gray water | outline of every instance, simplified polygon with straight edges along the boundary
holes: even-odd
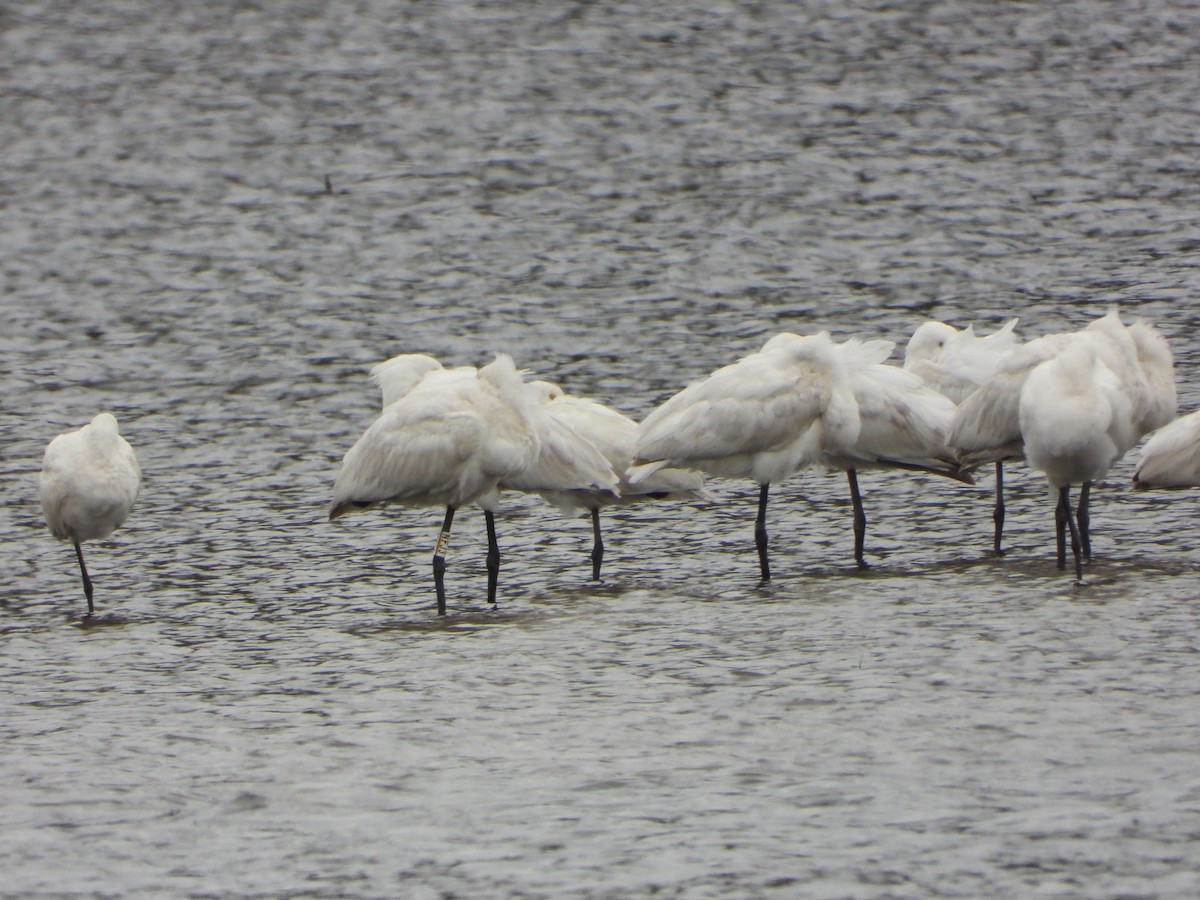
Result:
[[[671,393],[785,329],[903,340],[927,316],[990,330],[1016,314],[1026,337],[1083,325],[1110,305],[1157,322],[1174,345],[1183,409],[1199,407],[1200,7],[1162,2],[731,3],[159,3],[13,2],[0,6],[0,278],[3,284],[0,617],[0,895],[254,897],[1190,897],[1200,893],[1200,558],[1196,493],[1132,494],[1132,454],[1096,489],[1094,559],[1080,588],[1054,567],[1050,501],[1038,475],[1012,466],[1006,558],[991,556],[990,486],[866,472],[869,571],[855,570],[846,483],[836,474],[803,473],[775,489],[770,514],[774,584],[759,590],[752,541],[754,485],[713,481],[711,502],[608,513],[605,583],[588,585],[590,528],[526,497],[505,498],[500,607],[486,609],[483,528],[477,510],[459,514],[449,561],[450,616],[435,618],[429,564],[440,511],[393,511],[325,521],[335,465],[378,409],[365,369],[399,351],[481,365],[502,349],[538,375],[639,417]],[[47,440],[110,408],[142,461],[144,491],[126,527],[88,550],[99,612],[87,623],[73,553],[44,530],[35,481]]]

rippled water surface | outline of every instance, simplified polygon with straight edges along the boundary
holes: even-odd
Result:
[[[1016,313],[1026,336],[1080,326],[1113,304],[1158,322],[1176,351],[1182,408],[1199,407],[1200,9],[1165,2],[535,3],[13,2],[0,6],[0,273],[4,319],[0,701],[0,896],[1191,897],[1200,892],[1199,494],[1132,495],[1132,454],[1095,492],[1095,558],[1080,588],[1053,567],[1051,508],[1039,477],[1012,466],[1007,557],[990,555],[990,474],[975,487],[898,474],[865,472],[870,570],[855,570],[845,478],[802,473],[775,490],[770,515],[775,583],[760,590],[752,547],[753,485],[714,481],[712,502],[607,513],[606,582],[588,585],[589,527],[519,495],[504,500],[500,607],[486,609],[482,517],[468,508],[455,521],[446,619],[433,616],[429,560],[441,513],[417,510],[324,520],[335,465],[378,409],[365,369],[400,351],[478,365],[505,349],[525,368],[635,415],[782,329],[903,339],[927,316],[992,329]],[[35,477],[46,441],[105,407],[116,413],[143,463],[143,495],[125,528],[88,550],[99,614],[88,623],[72,552],[46,533]]]

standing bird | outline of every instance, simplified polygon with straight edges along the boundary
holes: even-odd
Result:
[[[716,371],[666,400],[639,425],[628,481],[636,487],[662,468],[693,468],[716,476],[753,479],[760,487],[755,539],[762,581],[770,581],[766,513],[770,485],[787,477],[801,467],[824,464],[825,456],[839,454],[852,446],[861,431],[858,409],[849,381],[843,356],[826,331],[814,335],[769,341],[763,349]]]
[[[1125,454],[1145,432],[1168,422],[1175,415],[1176,403],[1172,356],[1168,345],[1152,324],[1139,322],[1125,327],[1115,307],[1079,331],[1046,335],[1015,348],[999,363],[993,377],[961,403],[948,439],[965,466],[1026,456],[1018,408],[1027,379],[1035,369],[1078,342],[1089,343],[1115,378],[1130,407],[1131,429],[1123,435],[1127,441],[1120,451]],[[1080,491],[1078,524],[1084,557],[1091,557],[1089,513],[1091,481],[1084,481]],[[995,546],[998,553],[1003,517],[1002,485],[998,480]]]
[[[637,429],[637,422],[604,404],[590,399],[566,394],[559,386],[545,381],[536,381],[529,384],[529,388],[550,417],[570,428],[602,454],[615,473],[621,473],[616,493],[606,490],[539,491],[542,497],[565,513],[580,509],[589,510],[593,530],[592,581],[599,581],[604,552],[600,521],[600,508],[613,504],[625,504],[654,499],[684,500],[704,498],[703,474],[693,469],[663,468],[656,470],[636,485],[630,483],[627,471],[634,455]]]
[[[1200,486],[1200,410],[1178,418],[1153,433],[1142,449],[1140,462],[1133,479],[1134,487],[1139,490],[1158,488],[1180,488]]]
[[[861,422],[860,434],[849,448],[826,454],[827,464],[846,471],[854,512],[855,559],[859,568],[866,568],[864,553],[866,519],[856,473],[862,469],[884,469],[917,471],[943,476],[968,484],[974,483],[970,475],[959,465],[947,443],[947,435],[957,407],[950,398],[926,386],[920,377],[898,367],[882,364],[894,347],[894,342],[876,340],[864,342],[852,339],[840,345]]]
[[[105,538],[123,524],[132,508],[140,490],[140,469],[133,450],[119,433],[116,418],[108,412],[100,412],[83,428],[60,434],[49,443],[45,451],[39,483],[42,508],[50,531],[55,538],[73,542],[80,569],[90,617],[94,613],[93,586],[86,568],[82,548],[82,542]]]
[[[350,511],[389,504],[445,507],[446,515],[434,550],[433,565],[438,615],[445,615],[445,554],[456,509],[477,501],[490,518],[499,500],[499,480],[529,466],[538,452],[537,437],[527,419],[522,381],[509,356],[500,353],[492,363],[475,372],[445,371],[438,362],[395,397],[384,390],[385,406],[381,414],[346,454],[334,484],[329,519],[334,520]],[[493,554],[494,524],[489,517],[489,581],[498,565],[498,550]]]
[[[562,462],[563,447],[571,443],[540,411],[508,354],[499,354],[492,363],[477,370],[469,366],[446,370],[435,359],[414,355],[394,358],[371,371],[382,392],[384,411],[345,456],[334,485],[330,520],[354,510],[389,504],[446,507],[446,514],[434,552],[433,565],[438,614],[445,615],[445,553],[456,509],[474,502],[484,508],[488,537],[488,602],[495,602],[500,557],[493,518],[502,488],[530,483],[545,488],[615,489],[617,478],[607,466],[589,480]]]
[[[961,402],[951,425],[948,441],[963,465],[969,468],[993,462],[996,467],[993,550],[998,556],[1003,554],[1002,537],[1006,511],[1003,495],[1003,463],[1025,458],[1025,450],[1020,426],[1019,407],[1021,392],[1030,373],[1039,365],[1051,359],[1073,340],[1078,339],[1076,335],[1063,333],[1042,336],[1017,347],[999,362],[991,377]]]
[[[617,472],[628,465],[628,455],[620,460],[619,470],[609,453],[594,445],[592,440],[604,438],[604,427],[595,423],[592,434],[585,436],[573,426],[588,423],[588,417],[572,416],[569,409],[542,409],[552,393],[563,394],[559,388],[546,382],[535,382],[524,387],[534,402],[530,420],[539,437],[538,457],[523,472],[500,483],[501,488],[538,493],[561,508],[591,504],[600,505],[616,501]],[[401,398],[426,377],[450,378],[474,375],[476,370],[468,365],[447,371],[433,357],[417,354],[408,354],[394,357],[374,367],[370,375],[380,388],[384,408]],[[494,558],[498,563],[499,549],[495,540],[494,514],[485,508],[490,545],[489,565]],[[593,522],[599,559],[603,557],[603,545],[599,536],[598,510],[594,509]],[[494,567],[490,568],[489,596],[495,598]],[[590,404],[615,416],[620,415],[590,401],[579,400],[579,404]],[[594,562],[595,577],[598,581],[599,560]],[[555,410],[563,411],[564,415],[554,415]]]
[[[1071,484],[1084,484],[1100,479],[1125,452],[1134,434],[1133,406],[1124,385],[1104,360],[1093,341],[1075,340],[1055,356],[1032,369],[1019,395],[1019,418],[1027,463],[1045,474],[1053,497],[1057,494],[1056,535],[1059,568],[1065,568],[1066,529],[1070,530],[1077,582],[1082,582],[1082,540],[1070,503],[1069,493]]]
[[[920,376],[928,386],[944,394],[957,405],[991,379],[1006,356],[1020,346],[1021,341],[1014,331],[1018,319],[1014,318],[993,333],[980,337],[975,336],[973,324],[960,331],[949,324],[936,321],[923,322],[914,332],[905,349],[904,368]],[[1001,541],[1005,514],[1003,497],[1003,458],[994,459],[996,503],[993,510],[994,530],[994,553],[1002,555]]]

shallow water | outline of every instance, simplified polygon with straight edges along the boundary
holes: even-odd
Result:
[[[1182,409],[1200,407],[1197,250],[1200,10],[1166,4],[786,4],[349,4],[21,3],[0,10],[3,347],[2,641],[0,895],[693,897],[1194,896],[1200,888],[1200,724],[1195,494],[1131,494],[1132,455],[1096,491],[1095,558],[1080,589],[1053,567],[1050,502],[1038,476],[1012,466],[1006,558],[990,556],[990,476],[974,488],[922,477],[865,472],[869,571],[855,571],[845,478],[802,473],[774,491],[770,516],[774,585],[756,588],[753,485],[714,481],[712,502],[610,512],[604,585],[587,585],[590,528],[523,497],[505,498],[500,607],[486,609],[482,517],[468,509],[456,519],[448,579],[452,614],[435,618],[429,566],[439,511],[397,511],[324,521],[335,465],[378,408],[364,370],[398,351],[478,364],[504,349],[531,371],[636,415],[783,328],[904,339],[925,316],[991,329],[1016,314],[1026,337],[1081,325],[1113,303],[1158,322],[1176,350]],[[102,408],[113,410],[143,463],[143,495],[125,528],[88,550],[99,614],[87,623],[72,552],[45,533],[35,482],[44,443]]]

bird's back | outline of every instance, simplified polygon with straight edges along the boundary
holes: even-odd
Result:
[[[78,542],[101,539],[109,535],[124,523],[136,500],[140,487],[140,469],[133,450],[119,433],[116,420],[110,413],[100,413],[85,427],[56,436],[46,448],[39,483],[42,506],[50,532],[57,538]]]
[[[403,354],[391,358],[373,367],[370,371],[370,377],[380,389],[382,405],[385,408],[409,393],[427,376],[444,371],[440,361],[423,354]]]
[[[554,398],[545,404],[546,411],[553,417],[571,427],[581,436],[591,442],[604,457],[619,479],[616,491],[589,492],[587,496],[576,494],[543,494],[547,499],[564,509],[593,506],[619,502],[627,503],[652,497],[663,499],[692,499],[706,496],[703,491],[703,475],[696,470],[665,467],[657,469],[635,485],[630,482],[628,472],[635,449],[637,423],[617,410],[590,399],[565,395],[560,390]]]
[[[947,473],[956,469],[953,453],[947,445],[947,435],[957,407],[948,397],[924,385],[920,378],[895,366],[876,364],[852,373],[851,380],[858,406],[861,425],[858,438],[849,450],[830,459],[839,468],[888,467],[909,467]]]
[[[816,463],[822,447],[821,423],[834,398],[848,398],[844,372],[833,378],[829,370],[837,350],[824,334],[805,337],[786,335],[774,337],[763,350],[724,367],[672,397],[647,417],[638,428],[634,463],[660,460],[675,466],[694,467],[717,475],[774,480],[802,465]],[[857,433],[857,417],[852,409],[838,416],[837,427]],[[762,466],[775,470],[769,479]]]
[[[616,497],[618,477],[609,461],[591,441],[565,420],[552,415],[543,407],[537,407],[530,412],[530,422],[537,439],[536,452],[527,465],[502,479],[501,486],[522,491],[542,493],[555,492],[601,493]]]
[[[1142,449],[1141,460],[1134,478],[1135,486],[1142,489],[1151,488],[1187,487],[1200,485],[1200,412],[1194,412],[1179,418],[1155,432]]]
[[[1132,426],[1130,403],[1117,375],[1110,369],[1093,343],[1087,340],[1074,342],[1052,359],[1037,366],[1029,375],[1021,392],[1019,407],[1020,425],[1029,464],[1045,473],[1053,487],[1098,480],[1125,452]]]

